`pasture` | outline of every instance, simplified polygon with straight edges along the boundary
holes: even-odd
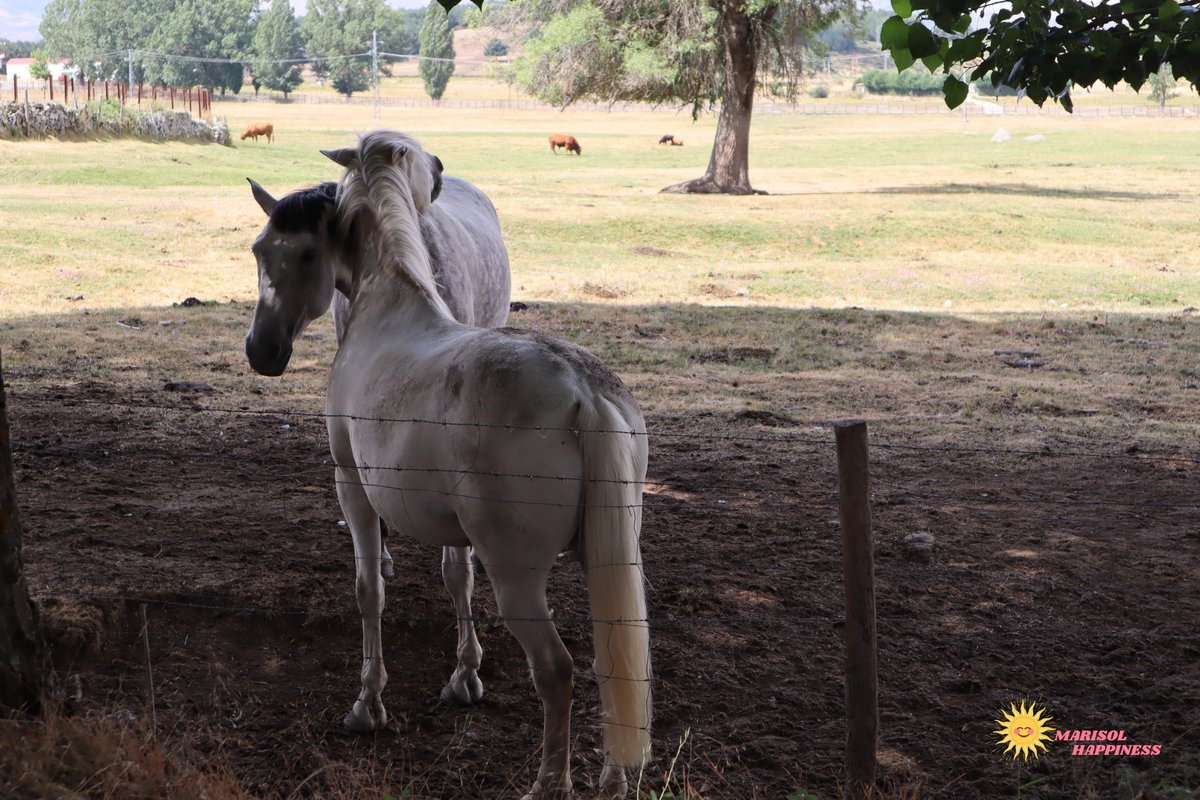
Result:
[[[530,784],[540,724],[520,649],[498,621],[486,578],[476,584],[487,698],[470,711],[440,708],[436,694],[454,662],[453,620],[433,548],[390,545],[397,562],[385,616],[392,729],[366,739],[343,733],[340,721],[356,684],[359,646],[350,543],[339,520],[320,409],[335,342],[328,321],[304,333],[285,377],[253,375],[241,349],[257,288],[249,245],[264,221],[244,179],[252,176],[277,195],[337,174],[316,150],[352,144],[354,132],[381,125],[406,130],[496,202],[513,264],[514,325],[576,340],[615,368],[643,404],[652,435],[643,535],[656,683],[655,760],[640,789],[696,798],[838,797],[844,739],[841,559],[831,420],[858,417],[871,424],[881,688],[881,783],[886,797],[1178,797],[1200,785],[1194,711],[1200,704],[1197,668],[1200,376],[1200,241],[1193,194],[1200,175],[1194,119],[757,116],[751,146],[751,179],[770,196],[740,198],[657,195],[658,188],[702,173],[715,120],[678,114],[386,108],[377,122],[368,107],[213,103],[235,132],[258,120],[274,123],[276,140],[222,147],[124,141],[0,143],[0,334],[31,588],[47,618],[61,668],[79,680],[74,709],[103,725],[148,729],[145,646],[151,650],[158,741],[238,797],[509,797]],[[994,746],[997,711],[1027,698],[1048,707],[1061,729],[1125,729],[1131,742],[1163,745],[1157,757],[1073,757],[1065,744],[1018,768]],[[581,797],[598,774],[597,703],[581,572],[566,564],[551,576],[551,603],[576,662],[575,775]],[[547,153],[548,132],[576,135],[584,156]],[[935,541],[927,555],[904,538],[923,531]],[[686,140],[684,148],[656,145],[665,132]],[[1042,366],[1013,368],[1014,350]],[[1001,124],[1013,139],[989,141]]]

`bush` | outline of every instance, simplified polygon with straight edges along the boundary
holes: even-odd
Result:
[[[809,91],[809,95],[814,98],[821,99],[829,97],[829,89],[825,86],[816,86]]]
[[[936,76],[926,72],[918,72],[910,70],[898,74],[893,70],[869,70],[860,78],[860,82],[873,94],[914,95],[941,95],[944,77]]]
[[[500,57],[505,56],[509,53],[509,48],[503,41],[498,38],[492,38],[486,45],[483,52],[486,57]]]
[[[982,96],[1001,97],[1009,97],[1016,96],[1018,93],[1016,89],[1002,84],[998,86],[993,86],[990,79],[983,78],[974,82],[973,86],[977,93]]]

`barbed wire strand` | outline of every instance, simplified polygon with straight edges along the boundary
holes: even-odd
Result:
[[[180,413],[204,413],[275,417],[280,418],[343,419],[351,421],[531,432],[591,433],[685,439],[690,440],[771,442],[831,446],[831,440],[790,434],[779,436],[714,434],[659,430],[585,429],[563,426],[535,426],[469,421],[438,420],[415,417],[378,417],[350,414],[330,414],[325,412],[288,409],[254,409],[144,402],[137,403],[86,398],[71,398],[68,402],[59,401],[59,405],[101,405],[139,410],[146,409],[165,410]],[[1200,464],[1200,457],[1162,453],[1109,453],[1098,451],[1034,449],[952,445],[928,445],[872,441],[871,448],[937,452],[1027,456],[1031,457],[1095,459],[1099,460],[1158,461]],[[833,426],[842,420],[810,421],[811,426]],[[36,401],[50,402],[45,398],[32,398]],[[18,402],[31,399],[18,396]]]

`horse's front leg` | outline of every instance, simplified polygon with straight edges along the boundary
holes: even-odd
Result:
[[[452,598],[456,614],[458,637],[457,652],[458,664],[447,685],[441,690],[442,701],[451,705],[468,705],[478,702],[485,692],[478,674],[482,653],[482,648],[477,638],[471,608],[474,574],[469,547],[443,547],[442,572],[445,584]]]
[[[381,620],[384,603],[384,583],[381,574],[381,549],[380,522],[361,485],[356,471],[340,468],[336,470],[339,502],[350,528],[354,548],[356,580],[355,585],[363,632],[363,662],[361,674],[362,689],[358,698],[344,720],[345,727],[354,732],[369,732],[382,728],[387,722],[387,714],[381,701],[381,695],[387,680],[382,651]]]

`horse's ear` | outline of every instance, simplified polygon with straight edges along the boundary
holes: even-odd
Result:
[[[398,166],[402,161],[403,157],[408,153],[408,145],[400,144],[393,153],[393,163]]]
[[[342,148],[334,150],[321,150],[320,152],[324,155],[345,168],[351,168],[355,163],[357,159],[357,148]]]
[[[270,216],[277,205],[278,201],[269,194],[262,186],[252,179],[248,177],[247,179],[251,186],[253,196],[265,213]]]
[[[432,174],[433,180],[433,186],[431,194],[431,203],[437,200],[443,188],[443,176],[444,169],[442,163],[438,157],[430,155],[435,169]]]

